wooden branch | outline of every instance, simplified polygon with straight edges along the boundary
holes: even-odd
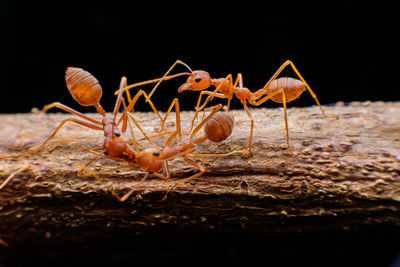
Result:
[[[11,244],[39,243],[44,240],[63,241],[78,241],[90,238],[114,238],[166,231],[173,233],[188,228],[202,233],[210,230],[239,231],[243,229],[257,233],[284,233],[298,231],[336,229],[367,229],[372,226],[399,227],[400,221],[400,103],[365,102],[325,107],[326,113],[340,115],[340,120],[324,118],[316,107],[304,108],[292,108],[288,110],[291,147],[300,155],[292,157],[285,147],[285,135],[282,109],[253,109],[252,113],[255,120],[253,155],[250,165],[245,155],[235,155],[225,158],[206,158],[196,161],[208,169],[202,177],[177,187],[169,196],[167,201],[161,201],[167,189],[177,181],[197,172],[180,158],[169,163],[173,179],[166,181],[150,178],[143,182],[138,181],[146,174],[142,171],[131,168],[101,174],[102,178],[121,195],[136,187],[136,193],[126,202],[120,203],[93,178],[77,178],[77,164],[86,164],[94,155],[88,152],[90,148],[102,145],[103,133],[72,124],[66,125],[52,142],[75,138],[78,142],[59,143],[31,156],[0,161],[0,183],[12,173],[25,166],[31,167],[17,174],[0,192],[0,237]],[[0,156],[24,153],[31,147],[39,145],[63,119],[73,116],[62,114],[15,114],[0,116]],[[239,110],[231,111],[235,116],[235,126],[232,136],[224,142],[217,144],[209,142],[199,145],[198,152],[207,153],[224,153],[236,149],[247,149],[250,123],[245,113]],[[160,123],[152,113],[135,113],[134,115],[146,132],[153,133]],[[110,160],[101,158],[94,163],[93,167],[96,172],[109,170],[120,165]],[[183,128],[187,130],[193,112],[182,112]],[[162,145],[166,138],[155,141]],[[141,142],[141,148],[149,145],[145,142]],[[90,114],[97,119],[99,114]]]

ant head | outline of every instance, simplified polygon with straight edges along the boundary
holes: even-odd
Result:
[[[209,73],[205,71],[199,70],[195,71],[193,71],[184,84],[179,87],[178,91],[179,93],[188,90],[198,91],[206,89],[210,87],[211,85],[211,78]]]

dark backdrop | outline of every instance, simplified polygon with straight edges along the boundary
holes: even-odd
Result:
[[[94,111],[93,108],[80,107],[72,98],[65,86],[64,73],[67,66],[83,67],[99,79],[104,91],[102,105],[110,112],[115,100],[113,92],[117,89],[121,75],[126,75],[131,83],[161,76],[176,59],[182,59],[194,69],[203,69],[209,71],[213,77],[223,77],[230,73],[235,75],[239,72],[243,73],[245,85],[253,91],[262,87],[279,66],[287,59],[292,60],[324,104],[340,101],[399,100],[398,65],[399,58],[398,23],[398,8],[379,2],[370,2],[359,5],[344,2],[306,4],[301,1],[295,5],[277,1],[252,5],[241,2],[215,5],[208,5],[202,2],[170,6],[168,1],[157,2],[149,1],[127,5],[118,1],[94,2],[20,1],[2,0],[0,18],[3,31],[1,39],[1,99],[0,112],[28,112],[33,107],[40,107],[54,101],[59,101],[82,111]],[[164,84],[154,95],[155,105],[164,111],[172,99],[178,95],[176,90],[185,77]],[[193,109],[198,93],[186,92],[180,96],[183,109]],[[304,95],[290,105],[298,106],[315,104],[309,95]],[[137,107],[138,110],[149,110],[142,100]],[[238,101],[233,101],[234,107],[240,108]],[[277,106],[272,103],[265,103],[269,107]],[[144,89],[150,92],[151,86]],[[289,71],[284,75],[293,75]]]

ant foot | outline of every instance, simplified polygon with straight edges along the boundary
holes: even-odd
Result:
[[[337,120],[339,119],[339,116],[337,115],[329,115],[330,118],[333,118]]]
[[[163,128],[161,127],[155,127],[153,130],[158,133],[161,133],[163,130]]]
[[[250,157],[247,161],[246,166],[248,167],[252,167],[252,164],[251,159]]]

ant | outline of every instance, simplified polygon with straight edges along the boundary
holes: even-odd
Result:
[[[59,102],[55,102],[44,106],[41,112],[45,112],[51,108],[58,108],[72,114],[77,115],[81,119],[69,118],[62,121],[48,138],[38,147],[27,153],[12,156],[0,157],[0,159],[15,158],[29,155],[39,151],[47,147],[46,145],[67,122],[72,122],[94,130],[104,131],[104,141],[102,147],[98,147],[91,149],[94,151],[104,150],[106,157],[119,161],[129,162],[133,159],[137,158],[136,152],[138,148],[134,138],[133,143],[135,150],[129,145],[129,141],[125,134],[128,123],[127,116],[121,116],[119,123],[115,123],[117,114],[123,99],[122,94],[118,95],[114,109],[112,118],[107,116],[99,101],[102,95],[102,89],[97,79],[90,73],[80,68],[68,67],[65,76],[67,87],[74,99],[82,106],[94,106],[98,112],[102,116],[102,120],[93,119]],[[152,142],[136,122],[131,114],[128,114],[130,118],[146,138],[152,143]],[[127,85],[127,80],[125,76],[121,78],[120,89]],[[123,122],[121,131],[117,128],[121,121]],[[60,142],[73,141],[77,140],[64,140]],[[1,186],[3,188],[6,184],[4,181]],[[7,183],[12,177],[6,179]],[[131,128],[132,135],[134,133]]]
[[[201,70],[192,71],[186,64],[179,60],[177,60],[163,77],[159,79],[155,79],[139,84],[134,84],[117,91],[126,90],[147,83],[166,80],[173,76],[166,76],[178,63],[185,66],[189,69],[190,74],[185,83],[179,87],[178,92],[180,93],[187,90],[196,91],[201,91],[197,101],[195,119],[199,111],[205,108],[208,102],[215,97],[228,99],[226,110],[228,111],[230,107],[230,102],[234,94],[241,102],[251,122],[249,142],[248,155],[251,159],[252,135],[253,135],[254,121],[246,103],[258,106],[270,99],[274,102],[283,103],[287,146],[289,151],[293,156],[297,155],[291,148],[289,144],[289,135],[287,117],[286,103],[296,99],[307,89],[319,107],[323,115],[327,117],[338,118],[336,115],[326,115],[319,102],[316,95],[312,90],[293,63],[288,60],[282,64],[272,77],[268,81],[263,88],[253,93],[247,88],[243,86],[243,78],[240,72],[233,83],[232,73],[223,78],[212,79],[208,72]],[[282,77],[277,79],[277,76],[289,65],[295,72],[299,79],[287,77]],[[200,105],[203,94],[208,96],[204,103]],[[212,86],[216,87],[214,91],[206,91]],[[151,97],[157,87],[148,95]],[[179,74],[184,76],[184,73]]]
[[[176,120],[176,126],[177,130],[170,135],[166,142],[164,147],[160,147],[155,145],[151,148],[147,148],[142,152],[137,154],[136,159],[132,159],[131,165],[136,165],[136,167],[143,169],[149,172],[143,179],[144,180],[150,172],[159,178],[166,180],[170,179],[170,174],[168,162],[177,158],[181,157],[188,163],[200,171],[189,177],[179,181],[169,188],[162,200],[166,200],[168,194],[178,185],[199,177],[205,173],[206,169],[192,160],[192,158],[198,157],[202,158],[207,157],[225,157],[232,154],[247,152],[238,150],[223,154],[196,154],[192,153],[197,149],[196,145],[207,140],[215,142],[220,142],[228,138],[232,132],[234,121],[233,116],[225,112],[217,113],[222,107],[221,104],[215,106],[213,111],[190,132],[189,138],[183,139],[181,130],[179,100],[176,98],[172,101],[175,102]],[[133,193],[134,188],[122,197],[119,197],[111,188],[107,187],[98,175],[87,168],[89,164],[82,168],[82,172],[86,170],[89,174],[93,176],[99,181],[120,201],[125,201]],[[204,135],[199,138],[194,138],[196,134],[200,131],[204,125]],[[174,146],[171,145],[172,141],[179,135],[179,142]],[[163,175],[157,172],[162,168],[163,164],[166,175]],[[127,109],[124,113],[129,113]]]

